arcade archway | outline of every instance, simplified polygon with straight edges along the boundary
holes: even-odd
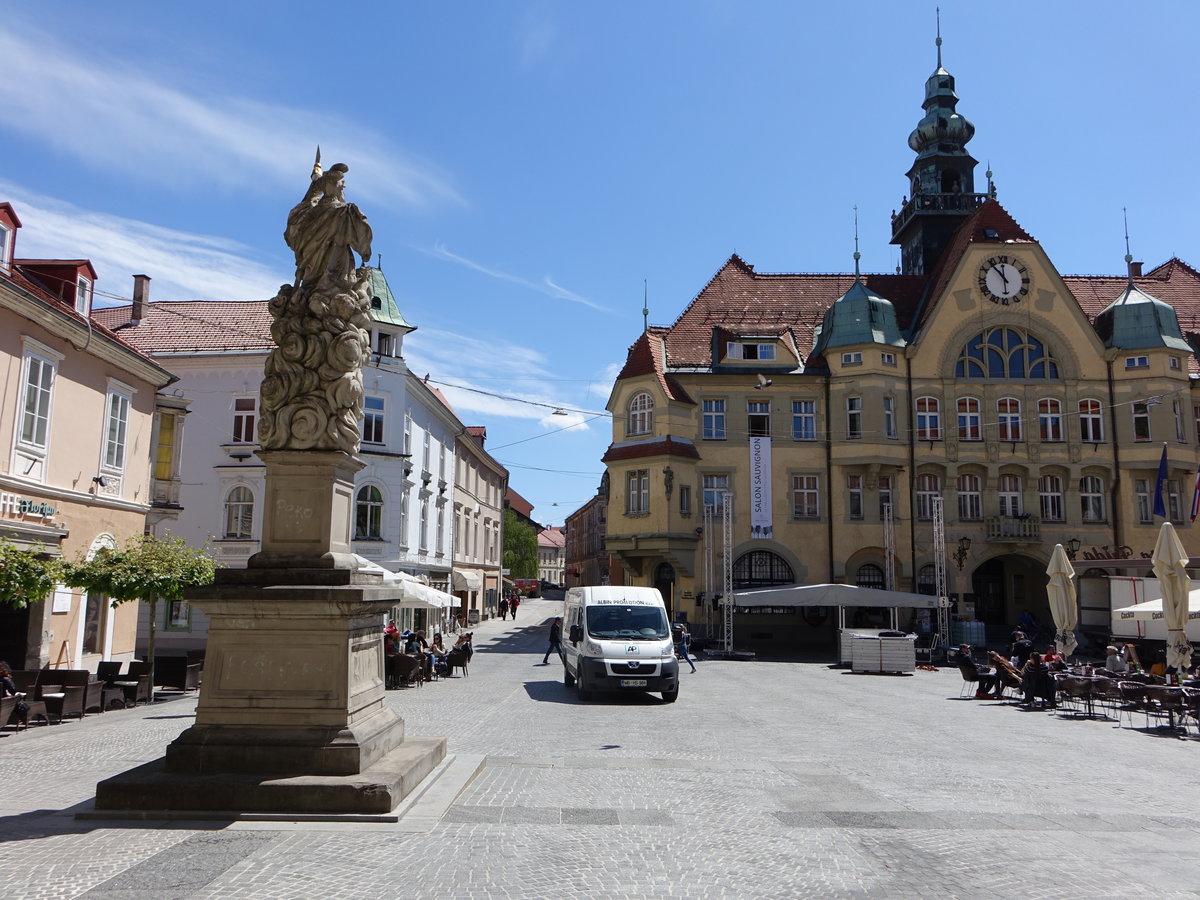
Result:
[[[975,608],[975,618],[985,623],[989,640],[1005,640],[1016,626],[1023,612],[1027,609],[1043,631],[1052,632],[1053,628],[1046,587],[1047,583],[1046,568],[1047,562],[1020,554],[1008,554],[988,560],[975,569],[971,577]]]

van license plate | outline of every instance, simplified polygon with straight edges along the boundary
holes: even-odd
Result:
[[[647,679],[621,679],[620,684],[623,687],[647,687]]]

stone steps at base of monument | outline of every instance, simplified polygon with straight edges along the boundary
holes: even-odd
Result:
[[[77,814],[76,819],[197,819],[249,820],[249,816],[271,815],[281,821],[398,821],[397,807],[446,757],[446,738],[410,737],[360,774],[337,776],[298,775],[277,778],[267,774],[220,773],[199,775],[167,771],[163,757],[98,783],[94,808]]]

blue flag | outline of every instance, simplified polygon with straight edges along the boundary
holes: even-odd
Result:
[[[1168,518],[1163,496],[1163,491],[1166,484],[1167,476],[1167,445],[1164,443],[1158,471],[1155,489],[1153,514],[1164,519]]]

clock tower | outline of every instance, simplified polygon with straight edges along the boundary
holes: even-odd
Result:
[[[974,168],[978,164],[965,147],[974,135],[974,125],[956,111],[957,99],[954,77],[942,67],[940,27],[937,38],[937,67],[925,85],[924,116],[910,135],[907,143],[918,156],[908,172],[909,194],[898,213],[893,213],[891,243],[901,245],[902,274],[928,274],[961,221],[985,201],[989,195],[974,193]]]

